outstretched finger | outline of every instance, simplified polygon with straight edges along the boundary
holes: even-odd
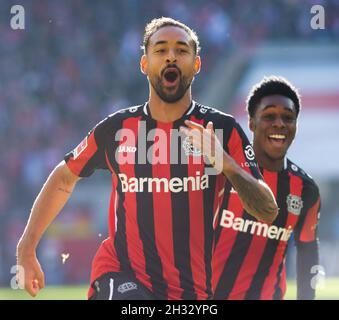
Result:
[[[194,129],[198,129],[199,131],[203,131],[204,127],[202,125],[189,120],[185,120],[185,123],[189,128]]]
[[[209,121],[206,126],[206,129],[213,131],[214,131],[214,129],[213,122]]]

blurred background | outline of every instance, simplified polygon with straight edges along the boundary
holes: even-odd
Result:
[[[1,0],[0,7],[0,269],[0,287],[9,287],[12,276],[10,271],[15,262],[15,247],[26,223],[33,202],[50,172],[63,158],[64,154],[73,149],[94,125],[107,115],[121,108],[143,103],[148,99],[148,88],[146,79],[139,70],[140,48],[145,24],[155,17],[169,16],[186,23],[198,33],[201,44],[202,70],[193,83],[193,95],[195,100],[235,115],[250,137],[245,110],[245,99],[252,85],[267,75],[275,74],[285,76],[299,89],[302,96],[302,107],[297,138],[289,153],[289,157],[313,177],[320,187],[322,206],[319,229],[321,261],[328,277],[339,277],[339,4],[339,0],[279,0],[275,1],[197,0],[183,1],[175,0],[53,1],[32,0],[18,1]],[[107,215],[111,184],[110,173],[97,171],[90,179],[84,179],[79,182],[71,199],[47,232],[40,244],[38,254],[49,285],[88,284],[91,261],[98,246],[107,235]],[[11,6],[21,4],[25,10],[25,30],[11,30]],[[312,18],[311,7],[316,4],[322,5],[325,12],[325,29],[312,29],[310,22]],[[287,261],[289,278],[295,278],[295,247],[291,245]],[[69,258],[63,264],[62,253],[69,254]]]

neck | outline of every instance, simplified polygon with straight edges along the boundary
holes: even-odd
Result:
[[[260,167],[269,171],[276,172],[283,170],[284,166],[284,158],[282,159],[273,159],[266,154],[263,150],[256,148],[255,143],[253,147],[254,149],[257,161]]]
[[[181,118],[187,110],[192,101],[191,88],[188,89],[183,97],[178,101],[174,103],[168,103],[164,101],[157,95],[155,91],[151,88],[150,92],[149,101],[149,107],[152,118],[157,121],[164,122],[172,122],[177,120]]]

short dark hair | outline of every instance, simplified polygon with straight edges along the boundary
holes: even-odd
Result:
[[[177,20],[167,17],[160,17],[162,18],[158,18],[154,19],[146,25],[144,32],[143,43],[141,47],[145,54],[147,52],[147,48],[149,44],[150,37],[161,28],[165,27],[170,26],[178,27],[184,30],[191,38],[193,42],[194,50],[196,55],[198,55],[200,51],[200,45],[198,37],[195,31],[193,30],[183,23]]]
[[[274,95],[281,95],[286,97],[292,100],[294,104],[297,116],[301,108],[300,95],[297,89],[286,79],[281,76],[273,76],[264,77],[262,81],[254,85],[251,89],[247,99],[247,105],[246,109],[250,117],[254,117],[256,109],[262,98],[267,96]]]

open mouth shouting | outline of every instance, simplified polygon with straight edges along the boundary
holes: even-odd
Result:
[[[167,87],[176,87],[180,80],[180,71],[175,67],[169,67],[164,70],[162,80],[164,86]]]

